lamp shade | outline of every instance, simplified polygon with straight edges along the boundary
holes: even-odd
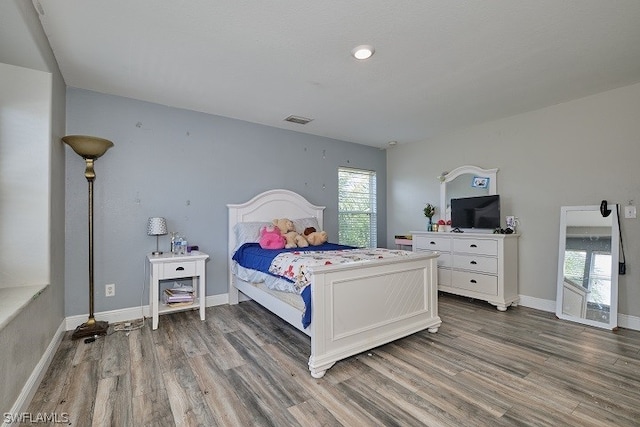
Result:
[[[151,236],[165,235],[168,233],[166,219],[162,217],[150,217],[148,220],[147,234]]]
[[[86,159],[96,159],[100,157],[110,148],[114,145],[111,141],[102,138],[83,135],[69,135],[62,138],[62,140],[72,148],[77,154]]]

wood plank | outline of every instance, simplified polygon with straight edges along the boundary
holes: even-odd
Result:
[[[378,348],[373,357],[362,360],[367,365],[423,398],[432,408],[428,406],[431,413],[438,414],[443,421],[452,422],[457,425],[461,424],[482,426],[496,423],[509,407],[499,398],[485,393],[479,394],[474,390],[464,386],[453,376],[441,374],[438,370],[430,369],[424,370],[404,361]]]
[[[132,397],[132,408],[134,423],[131,425],[138,426],[161,427],[167,427],[175,425],[173,416],[166,389],[164,387],[160,390]]]
[[[336,382],[330,382],[326,376],[321,379],[314,379],[309,374],[308,367],[290,354],[282,351],[282,348],[278,346],[266,346],[266,350],[282,368],[284,370],[289,373],[292,379],[309,393],[317,403],[327,410],[341,425],[348,426],[373,425],[380,425],[380,423],[350,400],[348,396],[344,396],[335,386]],[[356,357],[347,359],[346,364],[342,361],[340,365],[330,369],[340,369],[343,365],[348,365],[348,371],[354,364],[360,366],[359,370],[368,368],[360,364]],[[291,412],[297,418],[296,411]],[[351,378],[350,374],[345,378]]]
[[[200,389],[203,392],[204,398],[217,425],[233,427],[238,426],[247,426],[251,424],[252,420],[250,413],[243,402],[236,393],[230,393],[233,387],[223,370],[218,367],[214,357],[211,353],[206,355],[190,358],[188,362],[194,373]]]
[[[72,331],[65,333],[65,334],[44,376],[28,407],[28,411],[32,413],[52,413],[61,399],[61,393],[68,385],[73,362],[73,357],[77,349],[76,342],[71,340]]]
[[[128,342],[127,336],[122,332],[116,332],[99,339],[95,342],[104,341],[103,346],[102,356],[99,360],[100,368],[100,378],[107,378],[113,376],[119,376],[128,373],[130,369],[130,360]]]
[[[99,380],[96,395],[94,408],[91,425],[96,427],[109,426],[121,426],[134,425],[133,418],[131,388],[128,374],[121,376],[109,377]]]
[[[225,370],[240,366],[246,362],[230,343],[226,339],[223,332],[218,329],[213,322],[199,322],[193,326],[193,330],[198,333],[207,346],[208,351],[215,363],[220,369]]]
[[[312,399],[288,408],[288,410],[294,417],[301,427],[318,427],[343,426],[324,406]]]
[[[163,377],[166,388],[171,411],[175,425],[186,426],[214,426],[215,422],[207,404],[204,401],[203,395],[199,389],[193,373],[186,363],[182,368],[163,372]]]
[[[164,384],[162,381],[162,370],[158,362],[157,354],[154,350],[153,342],[150,328],[143,328],[131,332],[128,338],[131,368],[130,372],[131,380],[131,392],[132,396],[139,396],[147,394],[155,394],[159,391],[164,389]]]
[[[70,370],[68,383],[64,386],[58,403],[54,411],[58,414],[68,414],[70,425],[88,425],[92,420],[99,379],[99,361],[87,361],[79,364]],[[82,343],[82,339],[78,342]]]

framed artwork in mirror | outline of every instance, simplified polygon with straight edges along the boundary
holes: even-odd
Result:
[[[486,177],[474,176],[472,182],[472,187],[479,188],[488,188],[490,178]]]

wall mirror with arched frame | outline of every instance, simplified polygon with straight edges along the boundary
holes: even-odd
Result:
[[[498,169],[485,169],[471,165],[466,165],[457,168],[449,172],[443,172],[439,178],[441,182],[440,187],[440,219],[446,221],[450,220],[450,199],[455,198],[471,197],[480,196],[493,195],[497,194],[497,175]]]
[[[601,214],[599,206],[561,206],[561,217],[556,308],[557,317],[563,319],[603,328],[612,329],[617,328],[619,234],[617,205],[608,205],[612,212],[606,217]]]

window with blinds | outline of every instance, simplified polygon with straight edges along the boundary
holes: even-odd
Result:
[[[576,285],[586,287],[585,279],[587,252],[580,250],[566,250],[565,253],[564,274],[565,280],[568,279]]]
[[[338,239],[340,244],[362,247],[377,247],[377,202],[376,173],[371,171],[347,168],[339,168],[338,203]]]

